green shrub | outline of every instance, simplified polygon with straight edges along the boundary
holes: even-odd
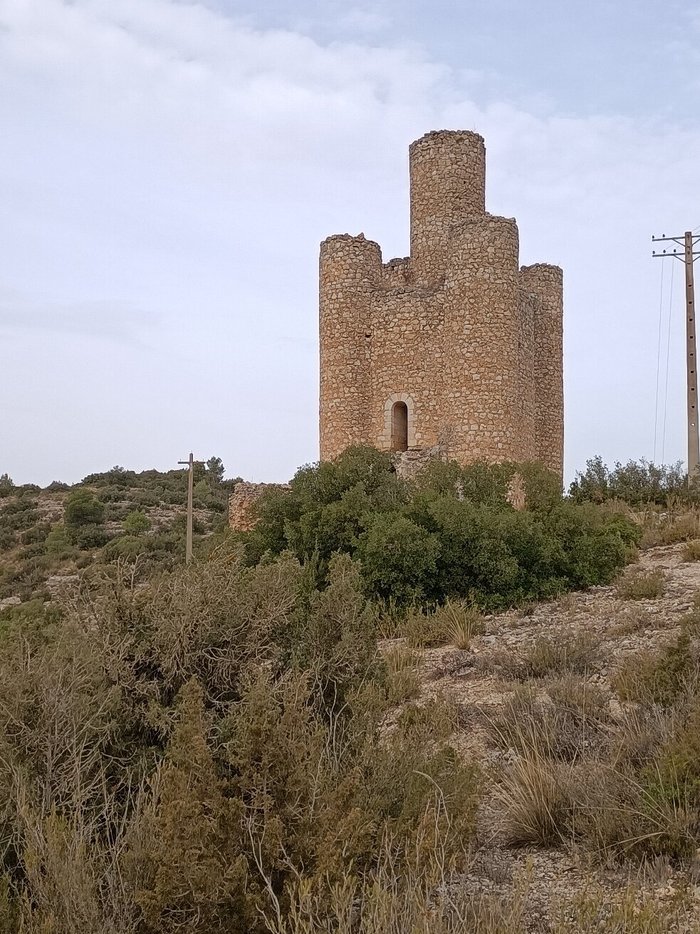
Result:
[[[59,557],[66,557],[71,555],[74,551],[74,546],[63,524],[56,524],[47,535],[45,542],[46,553]]]
[[[87,525],[96,525],[102,522],[104,514],[104,508],[94,494],[87,489],[81,488],[72,492],[66,500],[64,518],[64,522],[67,528],[76,528]]]
[[[432,582],[436,574],[440,546],[437,537],[405,516],[388,513],[377,517],[366,532],[360,536],[357,553],[362,565],[362,573],[369,593],[381,600],[390,598],[403,605],[422,600],[433,591]]]
[[[128,513],[123,523],[124,530],[127,534],[134,535],[138,535],[151,529],[151,521],[141,510],[135,510]]]
[[[287,490],[266,492],[256,506],[259,522],[250,534],[241,535],[249,562],[254,563],[267,553],[278,554],[290,549],[300,561],[316,561],[321,584],[332,553],[340,551],[360,559],[366,594],[396,607],[444,603],[448,598],[469,601],[490,609],[499,609],[530,600],[551,597],[568,589],[609,582],[633,554],[642,532],[629,518],[591,505],[564,501],[556,479],[535,465],[433,464],[412,483],[400,481],[392,471],[389,457],[371,449],[353,448],[334,461],[300,469]],[[508,503],[508,486],[517,472],[530,496],[531,508],[518,512]]]
[[[681,462],[671,465],[656,465],[643,459],[637,462],[631,461],[624,465],[617,461],[612,470],[604,464],[601,457],[597,456],[587,461],[585,471],[577,473],[570,487],[570,496],[577,501],[590,501],[600,503],[609,500],[620,500],[632,505],[653,503],[665,505],[672,499],[692,500],[697,498],[697,490],[688,490],[687,475],[683,471]]]
[[[79,549],[83,550],[96,549],[101,548],[109,541],[109,537],[105,529],[99,526],[87,525],[74,531],[73,536],[73,540]]]

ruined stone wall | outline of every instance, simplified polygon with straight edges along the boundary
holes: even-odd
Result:
[[[270,489],[289,489],[288,485],[278,484],[254,483],[240,480],[234,487],[229,499],[228,510],[229,527],[235,531],[250,531],[255,525],[257,520],[255,516],[253,507],[263,493]]]
[[[360,236],[331,236],[320,247],[320,328],[321,374],[320,411],[321,459],[331,459],[351,444],[371,444],[383,450],[392,450],[392,411],[397,404],[408,407],[408,450],[439,447],[460,462],[539,459],[561,473],[563,434],[561,269],[543,265],[519,268],[518,228],[514,220],[485,213],[485,151],[483,138],[473,132],[431,132],[411,145],[409,155],[411,187],[411,256],[383,263],[379,245]]]

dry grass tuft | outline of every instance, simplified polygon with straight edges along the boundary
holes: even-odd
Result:
[[[417,655],[404,645],[394,645],[383,655],[387,670],[387,695],[390,705],[397,705],[402,704],[419,696],[420,692],[420,678],[418,672],[419,661]]]
[[[502,713],[489,724],[490,735],[500,747],[514,750],[523,755],[532,754],[562,761],[574,761],[600,747],[607,736],[609,717],[605,695],[598,689],[570,676],[552,683],[544,696],[539,696],[532,686],[520,687],[505,704]]]
[[[700,560],[700,539],[695,539],[686,543],[683,549],[683,560],[687,562],[695,562]]]
[[[472,637],[484,633],[484,621],[477,607],[457,601],[449,601],[432,612],[412,611],[405,622],[405,633],[408,644],[415,648],[425,648],[453,644],[458,648],[464,650],[469,649]]]
[[[496,796],[504,811],[506,836],[511,844],[552,846],[564,844],[568,837],[569,813],[572,807],[573,783],[573,773],[570,765],[554,761],[536,752],[530,752],[517,760],[508,770],[496,790]]]
[[[638,569],[626,572],[617,583],[616,591],[619,598],[625,600],[655,599],[661,597],[665,591],[666,580],[664,573],[660,570],[645,571]]]
[[[507,678],[523,681],[568,673],[585,674],[593,666],[597,654],[595,641],[589,633],[566,630],[549,636],[539,636],[532,642],[512,651],[504,650],[491,654],[491,660]]]
[[[473,636],[484,634],[485,628],[483,617],[477,608],[460,603],[447,602],[441,609],[443,619],[450,641],[457,649],[466,650],[470,647]]]
[[[664,514],[652,513],[645,515],[644,519],[645,529],[641,544],[642,548],[648,548],[661,545],[672,545],[700,538],[700,510],[692,509],[678,514],[668,513]]]

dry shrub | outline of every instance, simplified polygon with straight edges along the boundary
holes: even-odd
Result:
[[[469,931],[484,934],[512,934],[525,928],[525,886],[518,885],[508,897],[482,893],[474,894],[460,884],[440,839],[430,844],[428,860],[419,855],[427,850],[419,844],[414,855],[407,861],[396,859],[395,840],[387,836],[383,841],[377,856],[377,866],[369,875],[360,876],[348,869],[341,881],[322,894],[300,879],[291,888],[288,908],[284,910],[272,892],[271,906],[266,913],[266,929],[272,934],[385,934],[464,934]]]
[[[413,610],[409,613],[405,625],[405,633],[408,644],[415,648],[419,647],[424,648],[452,644],[461,649],[467,649],[473,636],[484,633],[484,621],[477,608],[461,602],[448,600],[445,604],[432,611]]]
[[[331,561],[327,586],[321,591],[295,560],[283,559],[248,569],[234,553],[179,569],[143,588],[120,567],[91,584],[47,626],[7,626],[0,631],[0,920],[8,929],[67,934],[78,931],[126,934],[180,930],[193,934],[262,934],[261,910],[273,895],[285,909],[288,886],[301,879],[324,899],[351,869],[361,881],[375,870],[383,839],[392,838],[396,873],[416,850],[426,865],[439,852],[447,865],[458,867],[473,828],[478,786],[476,773],[446,742],[457,715],[435,703],[407,707],[387,725],[386,671],[377,657],[373,618],[361,591],[357,566],[346,556]],[[409,671],[407,654],[390,661],[395,674]]]
[[[700,560],[700,539],[695,539],[685,543],[682,554],[685,562],[695,562]]]
[[[634,569],[624,574],[616,585],[616,593],[619,598],[625,600],[632,600],[655,599],[664,595],[666,579],[662,570],[645,571],[640,569]]]
[[[567,673],[585,674],[593,665],[597,656],[596,646],[593,636],[584,632],[577,633],[569,630],[565,630],[550,636],[538,636],[531,644],[520,646],[517,650],[495,652],[491,656],[491,660],[502,672],[506,677],[523,681],[533,678],[542,678],[552,675],[561,675]]]
[[[667,513],[660,515],[656,513],[651,514],[646,517],[645,528],[641,544],[642,548],[647,548],[662,545],[672,545],[700,538],[700,511],[695,508],[679,514]]]
[[[613,687],[622,700],[648,704],[672,705],[679,697],[695,689],[700,677],[700,663],[697,646],[692,639],[689,628],[684,627],[678,637],[664,648],[656,650],[644,650],[627,656],[619,666],[612,679]]]
[[[687,894],[681,890],[675,892],[672,898],[660,900],[656,894],[631,883],[620,892],[611,892],[591,882],[585,889],[559,906],[558,916],[553,925],[552,934],[589,934],[593,931],[609,934],[662,934],[682,926],[689,906]]]

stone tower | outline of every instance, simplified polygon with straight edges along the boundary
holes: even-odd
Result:
[[[331,459],[353,444],[369,444],[384,450],[428,449],[439,446],[456,461],[540,461],[561,475],[563,458],[562,271],[558,266],[540,264],[519,268],[518,228],[514,219],[493,216],[485,212],[485,148],[482,136],[468,131],[431,131],[410,146],[410,257],[383,262],[379,245],[363,236],[335,235],[322,242],[320,256],[320,458]]]

